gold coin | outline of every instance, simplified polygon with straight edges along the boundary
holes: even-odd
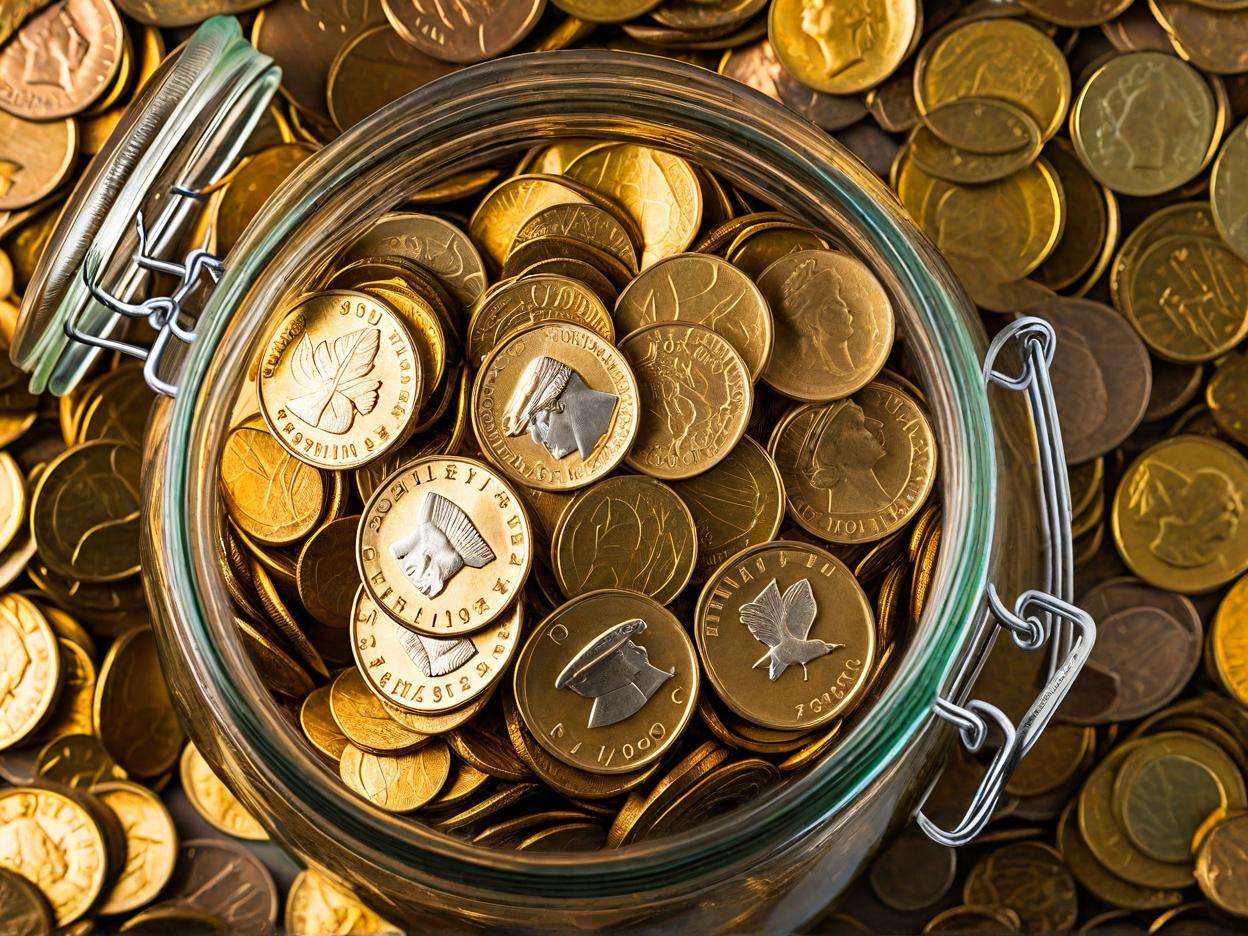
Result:
[[[756,285],[745,274],[723,259],[710,254],[690,253],[668,257],[650,266],[621,293],[614,309],[614,317],[624,335],[628,336],[644,326],[658,322],[683,322],[707,326],[726,340],[747,364],[752,379],[757,379],[770,360],[773,341],[772,317],[766,301]]]
[[[473,63],[502,55],[522,40],[536,25],[545,8],[545,0],[507,0],[480,7],[465,5],[452,7],[426,6],[418,0],[384,0],[383,4],[388,20],[405,40],[429,55],[445,61],[461,63]]]
[[[1248,445],[1248,356],[1241,352],[1227,355],[1218,361],[1216,370],[1206,387],[1206,403],[1213,419],[1221,430],[1241,445]]]
[[[544,209],[557,205],[573,203],[590,204],[590,199],[558,177],[536,174],[523,174],[511,177],[498,185],[483,197],[470,219],[467,233],[483,254],[497,269],[502,267],[518,233],[528,221]]]
[[[860,261],[848,255],[824,250],[794,252],[776,261],[759,276],[758,284],[775,317],[775,349],[763,374],[764,381],[784,395],[807,401],[825,401],[846,397],[870,383],[886,361],[893,345],[894,317],[889,297],[874,274]]]
[[[380,486],[365,508],[357,539],[357,561],[369,596],[394,620],[425,635],[448,638],[461,636],[485,627],[508,609],[522,589],[532,563],[532,531],[523,507],[511,485],[482,462],[460,457],[439,456],[408,463]]]
[[[117,581],[135,575],[139,570],[139,536],[141,511],[140,476],[141,455],[135,447],[111,440],[100,440],[67,450],[47,465],[35,485],[30,507],[32,533],[41,557],[52,571],[77,580],[100,583]]]
[[[55,930],[55,923],[51,908],[39,888],[25,877],[7,869],[0,868],[0,906],[4,907],[7,915],[6,922],[12,933],[22,936],[50,936]]]
[[[161,671],[155,637],[150,628],[139,628],[122,635],[113,643],[100,669],[94,707],[96,730],[109,753],[131,774],[138,777],[157,777],[169,770],[177,761],[184,738]]]
[[[1142,910],[1154,910],[1177,905],[1182,902],[1182,894],[1174,890],[1159,890],[1140,886],[1110,873],[1091,852],[1079,829],[1077,814],[1077,801],[1072,800],[1063,811],[1057,828],[1057,844],[1066,865],[1077,881],[1097,899],[1113,906]]]
[[[71,787],[85,789],[105,780],[127,778],[127,772],[116,763],[98,738],[92,734],[65,735],[53,740],[40,749],[35,761],[34,770],[35,776],[42,780]]]
[[[474,308],[468,325],[467,344],[468,361],[475,366],[480,366],[492,350],[511,334],[534,325],[550,321],[562,321],[580,325],[590,329],[610,343],[614,342],[615,330],[611,315],[599,297],[584,283],[566,276],[551,274],[535,274],[499,283],[484,294]]]
[[[748,227],[741,231],[725,250],[725,256],[732,265],[754,280],[772,263],[784,256],[802,250],[831,249],[832,241],[819,232],[788,221],[769,221]]]
[[[242,161],[231,174],[216,206],[214,230],[216,238],[216,252],[221,256],[227,254],[238,241],[249,223],[263,205],[289,175],[313,154],[313,148],[301,143],[285,143],[264,149]]]
[[[696,747],[685,756],[646,793],[629,796],[608,831],[607,844],[612,847],[621,847],[632,843],[645,835],[653,821],[660,815],[681,795],[702,778],[725,762],[732,752],[713,741],[706,741]]]
[[[69,735],[91,734],[95,731],[93,709],[97,680],[96,668],[89,651],[74,641],[61,637],[58,641],[62,673],[58,699],[52,712],[37,734],[38,738],[52,740]],[[40,608],[59,634],[54,621],[59,609]]]
[[[769,728],[789,730],[817,728],[845,715],[857,704],[873,670],[876,652],[876,630],[871,604],[848,568],[824,549],[794,541],[778,541],[748,548],[730,559],[706,582],[698,600],[694,627],[700,655],[708,678],[725,704],[744,719]]]
[[[266,841],[270,838],[267,832],[232,792],[215,774],[193,743],[188,742],[182,752],[179,771],[182,786],[191,804],[202,818],[217,830],[233,837],[250,841]]]
[[[1248,889],[1239,871],[1248,842],[1248,813],[1241,812],[1228,816],[1211,829],[1202,843],[1197,854],[1195,876],[1202,892],[1208,900],[1221,910],[1240,918],[1248,916]]]
[[[472,425],[484,453],[511,479],[529,487],[556,492],[581,488],[612,472],[625,457],[637,436],[640,406],[637,380],[622,353],[593,331],[576,325],[551,321],[514,334],[488,356],[477,375],[472,392]]]
[[[266,685],[275,692],[300,701],[313,690],[314,684],[306,672],[281,646],[251,623],[243,618],[235,616],[235,621],[244,645],[258,672],[263,674]]]
[[[399,928],[377,915],[354,896],[314,870],[306,870],[299,873],[291,885],[287,898],[284,921],[286,932],[306,936],[336,936],[343,933],[358,936],[398,932]]]
[[[1071,136],[1082,163],[1099,182],[1119,193],[1138,196],[1156,195],[1183,185],[1196,176],[1206,164],[1220,132],[1214,98],[1206,81],[1196,69],[1174,56],[1158,52],[1139,52],[1115,57],[1099,68],[1084,84],[1071,113]]]
[[[301,603],[318,622],[329,627],[344,628],[350,625],[352,605],[359,582],[359,574],[354,559],[354,546],[361,517],[357,515],[339,518],[324,525],[303,543],[298,559],[297,586]]]
[[[374,693],[399,708],[426,715],[436,715],[456,709],[491,689],[508,665],[518,648],[523,616],[523,602],[515,602],[511,613],[494,626],[477,631],[471,635],[446,638],[431,637],[408,629],[380,611],[361,585],[356,597],[351,627],[351,642],[356,664]]]
[[[190,901],[173,899],[152,906],[131,917],[116,931],[120,934],[141,933],[163,934],[173,931],[203,933],[229,933],[230,927],[220,916],[210,913]]]
[[[675,743],[694,715],[700,675],[693,645],[680,621],[652,600],[636,593],[603,589],[572,599],[547,617],[528,638],[513,670],[516,702],[525,726],[543,748],[560,760],[582,771],[604,774],[630,773],[656,760]]]
[[[1180,436],[1161,442],[1144,452],[1127,470],[1120,483],[1112,507],[1113,536],[1124,561],[1137,576],[1158,587],[1187,594],[1201,594],[1227,583],[1248,569],[1248,524],[1243,516],[1248,495],[1248,460],[1224,442],[1200,436]]]
[[[1222,600],[1213,621],[1209,637],[1209,644],[1219,680],[1227,693],[1243,705],[1248,706],[1248,628],[1243,627],[1248,618],[1248,578],[1241,578],[1230,590]]]
[[[1212,212],[1218,231],[1230,247],[1243,259],[1248,260],[1248,192],[1243,183],[1248,167],[1248,121],[1244,121],[1229,134],[1214,164],[1210,180],[1210,196]]]
[[[265,614],[263,620],[278,631],[286,643],[305,666],[322,677],[328,677],[329,673],[323,658],[304,631],[303,627],[286,604],[272,578],[259,562],[252,562],[250,569],[254,591]]]
[[[126,861],[125,866],[97,909],[98,914],[108,915],[130,912],[149,903],[157,897],[172,876],[177,856],[178,834],[168,810],[158,796],[143,786],[125,781],[108,781],[91,787],[91,793],[116,814],[125,832],[126,846]]]
[[[325,756],[336,762],[340,759],[343,750],[349,742],[334,720],[330,706],[331,686],[321,686],[307,696],[300,707],[300,726],[308,740]]]
[[[429,805],[433,809],[439,809],[450,806],[460,805],[481,791],[491,781],[489,775],[478,770],[465,762],[457,761],[454,765],[453,772],[445,787]]]
[[[923,508],[935,482],[937,454],[933,432],[921,407],[902,390],[878,381],[849,399],[829,404],[806,404],[791,411],[774,429],[768,450],[781,471],[789,516],[808,532],[834,543],[850,544],[876,541],[903,527]]]
[[[12,593],[0,595],[0,684],[5,688],[0,700],[0,751],[13,747],[30,737],[52,711],[60,688],[61,672],[60,652],[56,636],[47,619],[32,601]]]
[[[221,483],[227,510],[231,518],[248,537],[267,545],[280,546],[299,542],[314,529],[323,512],[325,500],[325,479],[321,472],[287,452],[266,428],[249,423],[230,431],[226,438],[221,464]]]
[[[619,23],[634,19],[650,11],[660,4],[661,0],[551,0],[553,5],[570,16],[591,23]]]
[[[1040,129],[1026,112],[1002,101],[979,98],[967,98],[941,105],[928,115],[928,123],[915,126],[908,137],[907,154],[925,172],[944,181],[962,184],[976,184],[999,180],[1027,166],[1039,156],[1043,145]],[[1000,112],[990,122],[1000,123],[1003,137],[1017,139],[1017,146],[999,153],[980,153],[949,143],[948,139],[977,140],[977,131],[984,123],[983,110]],[[940,126],[943,137],[932,130],[932,126]]]
[[[72,118],[50,122],[33,122],[0,110],[0,211],[18,210],[33,205],[50,195],[68,178],[77,156],[79,134],[76,121]]]
[[[1155,239],[1135,256],[1123,276],[1129,277],[1125,314],[1150,348],[1164,359],[1184,364],[1213,360],[1235,347],[1248,333],[1248,265],[1218,238],[1181,234]]]
[[[911,49],[921,18],[919,4],[913,0],[867,0],[848,8],[823,0],[779,0],[771,5],[768,23],[770,43],[777,57],[787,70],[804,85],[825,93],[843,95],[855,94],[877,85],[894,72]]]
[[[447,733],[444,738],[453,751],[468,764],[492,777],[503,780],[520,781],[531,779],[532,771],[520,757],[517,750],[510,742],[506,731],[496,716],[497,708],[488,714]]]
[[[574,239],[602,251],[620,261],[631,276],[635,276],[638,270],[638,255],[632,232],[616,214],[597,204],[564,203],[550,206],[533,215],[515,234],[512,250],[530,241],[551,236]],[[559,166],[545,171],[562,172],[564,167]]]
[[[780,781],[780,772],[770,762],[757,758],[746,758],[721,765],[697,781],[651,823],[645,834],[645,838],[658,838],[672,835],[698,827],[713,818],[723,815],[759,797]]]
[[[696,566],[697,548],[695,523],[691,512],[674,490],[661,482],[644,476],[613,476],[579,492],[563,512],[552,538],[552,566],[561,590],[568,599],[603,587],[641,592],[663,605],[671,604],[688,583]]]
[[[143,447],[147,420],[155,395],[144,379],[142,363],[123,364],[106,373],[93,385],[90,399],[84,402],[80,418],[76,422],[73,438],[77,445],[98,439],[112,439],[127,442],[137,447]]]
[[[257,385],[261,412],[273,436],[293,455],[312,466],[339,470],[359,467],[405,442],[419,406],[424,379],[414,337],[409,327],[392,306],[362,292],[339,290],[305,295],[267,336]]]
[[[665,480],[688,478],[715,466],[726,457],[744,434],[753,402],[753,386],[749,370],[744,360],[725,338],[703,325],[672,321],[642,326],[622,341],[619,347],[635,375],[641,403],[637,436],[624,461],[634,470]]]
[[[347,130],[390,103],[430,81],[455,71],[456,67],[429,56],[407,43],[387,24],[359,33],[341,47],[329,71],[327,91],[329,115],[339,130]]]
[[[358,669],[349,666],[332,682],[329,703],[332,718],[352,745],[377,754],[390,755],[409,753],[428,743],[429,738],[406,727],[390,716],[381,699],[374,694]]]
[[[67,795],[47,789],[14,787],[0,791],[0,827],[5,831],[0,837],[0,866],[20,874],[38,886],[52,908],[59,927],[67,926],[84,916],[95,903],[104,888],[108,875],[108,847],[101,828],[84,806]]]
[[[640,266],[643,270],[662,258],[688,250],[701,225],[702,212],[701,188],[692,166],[685,160],[673,154],[632,143],[612,143],[590,149],[574,159],[565,170],[565,176],[586,185],[622,206],[641,232],[642,244]]]
[[[21,530],[26,516],[27,491],[25,478],[18,464],[8,452],[0,452],[0,550],[7,548]]]
[[[540,783],[515,783],[504,785],[484,798],[469,805],[445,818],[439,818],[435,826],[442,831],[451,832],[471,826],[514,805],[539,793],[541,789]]]
[[[1100,278],[1111,261],[1118,241],[1120,225],[1118,202],[1113,193],[1096,181],[1079,160],[1071,143],[1056,137],[1045,146],[1043,155],[1056,174],[1065,199],[1069,217],[1082,219],[1079,223],[1069,223],[1064,226],[1061,237],[1046,260],[1032,274],[1032,279],[1053,290],[1068,289],[1081,280],[1084,284],[1073,294],[1081,295]]]
[[[442,740],[435,740],[417,751],[393,756],[373,754],[351,745],[344,750],[340,766],[340,774],[345,784],[354,792],[381,808],[398,813],[412,812],[433,800],[444,786],[450,774],[451,754]]]
[[[483,711],[493,696],[493,692],[487,692],[471,702],[447,713],[436,715],[425,715],[408,711],[400,708],[387,701],[382,700],[383,707],[391,718],[410,730],[425,735],[445,734],[468,723]]]

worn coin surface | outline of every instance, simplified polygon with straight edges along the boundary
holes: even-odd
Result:
[[[97,911],[105,915],[129,912],[148,904],[158,896],[172,875],[177,856],[178,834],[168,810],[157,795],[145,787],[125,781],[108,781],[93,786],[91,792],[116,814],[125,832],[126,846],[126,863],[112,887],[105,895]]]
[[[518,709],[526,727],[541,746],[563,762],[590,773],[617,774],[632,772],[656,760],[675,743],[694,715],[700,679],[694,644],[677,618],[645,595],[617,590],[600,590],[572,599],[547,617],[527,639],[514,668],[514,688]]]
[[[750,547],[728,560],[705,584],[699,597],[694,622],[700,658],[712,685],[725,704],[744,719],[766,727],[785,730],[816,728],[846,714],[859,700],[871,674],[876,652],[875,620],[869,600],[847,567],[824,549],[796,541],[779,541]]]
[[[359,514],[333,520],[323,526],[304,542],[298,558],[297,585],[300,602],[317,621],[329,627],[344,628],[350,624],[352,604],[359,584],[358,572],[354,557],[355,540],[360,521]]]
[[[872,862],[869,874],[871,888],[882,902],[900,912],[910,912],[934,906],[952,889],[957,873],[957,850],[936,842],[914,827],[907,827]]]
[[[446,784],[450,773],[451,755],[444,741],[435,740],[416,751],[392,756],[371,753],[349,744],[345,749],[340,764],[340,775],[350,789],[371,802],[391,812],[404,813],[414,811],[432,800]]]
[[[327,91],[329,116],[340,130],[347,130],[384,106],[428,82],[454,71],[456,67],[426,54],[407,42],[388,24],[359,33],[341,47],[329,71]]]
[[[1205,897],[1219,908],[1238,917],[1248,916],[1248,888],[1238,872],[1248,851],[1248,813],[1240,812],[1229,816],[1212,827],[1197,852],[1196,879]]]
[[[963,898],[967,904],[1006,907],[1017,914],[1025,932],[1054,932],[1067,930],[1076,923],[1078,912],[1078,896],[1075,883],[1056,850],[1047,845],[1035,842],[1019,842],[1006,845],[990,853],[972,869],[964,885]]]
[[[221,919],[231,931],[252,933],[269,931],[278,918],[279,893],[270,873],[262,862],[244,847],[234,843],[211,839],[197,839],[181,843],[174,874],[163,896],[169,899],[188,901],[203,911]]]
[[[379,696],[374,693],[357,667],[346,667],[335,679],[330,688],[329,705],[331,716],[351,745],[372,753],[387,755],[410,753],[428,742],[427,736],[408,727],[390,714],[396,709],[387,706]]]
[[[428,55],[447,62],[470,63],[501,55],[518,43],[533,29],[545,8],[545,0],[479,0],[448,5],[411,0],[383,0],[383,8],[390,23],[405,40]]]
[[[48,902],[37,886],[21,874],[6,868],[0,868],[0,906],[5,908],[7,925],[16,936],[41,936],[52,933],[55,928],[55,920]]]

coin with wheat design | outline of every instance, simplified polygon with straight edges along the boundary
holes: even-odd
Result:
[[[698,599],[694,626],[699,653],[708,677],[722,701],[744,719],[769,728],[787,730],[816,728],[844,715],[859,701],[872,672],[876,651],[875,620],[868,597],[846,565],[822,548],[795,541],[777,541],[748,548],[727,561],[707,582]]]
[[[268,336],[259,366],[258,389],[261,413],[275,438],[294,456],[309,464],[328,469],[357,469],[405,442],[421,402],[423,376],[414,336],[400,314],[391,305],[365,293],[346,290],[331,290],[302,297]]]
[[[394,620],[421,634],[445,638],[461,636],[485,627],[505,612],[519,595],[529,574],[532,558],[532,535],[529,520],[512,486],[490,467],[467,457],[437,456],[411,462],[384,480],[364,510],[357,541],[357,561],[367,594]]]

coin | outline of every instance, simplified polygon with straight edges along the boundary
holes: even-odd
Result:
[[[406,42],[387,24],[363,31],[347,41],[340,49],[329,71],[327,90],[329,116],[340,130],[349,129],[386,105],[428,82],[454,71],[455,67],[433,58]]]
[[[1209,591],[1234,579],[1248,568],[1248,524],[1241,524],[1248,484],[1248,461],[1224,442],[1199,436],[1180,436],[1154,445],[1135,460],[1124,475],[1113,502],[1112,521],[1115,541],[1124,561],[1136,575],[1157,587],[1192,595]]]
[[[373,693],[358,668],[348,667],[341,672],[331,685],[329,705],[333,720],[352,745],[379,755],[397,755],[411,752],[428,743],[429,738],[422,733],[411,730],[392,717],[380,698]]]
[[[208,913],[189,901],[168,900],[147,908],[129,919],[118,929],[117,933],[165,933],[175,929],[179,931],[205,933],[225,933],[229,931],[227,924],[218,916]]]
[[[955,850],[932,840],[916,828],[908,826],[882,851],[872,861],[869,874],[870,885],[878,898],[889,907],[900,912],[912,912],[934,906],[952,889],[957,871],[957,854]]]
[[[636,377],[641,405],[636,438],[624,461],[633,469],[664,480],[688,478],[714,466],[728,454],[744,434],[753,400],[751,377],[745,362],[728,341],[705,326],[678,322],[658,322],[639,328],[621,342],[620,349]]]
[[[492,350],[511,334],[542,322],[561,321],[581,325],[600,335],[608,342],[614,342],[615,330],[612,318],[602,301],[588,286],[567,276],[547,273],[541,273],[501,282],[486,292],[473,308],[467,335],[467,353],[469,362],[480,366]]]
[[[405,40],[426,54],[447,62],[472,63],[501,55],[521,41],[535,26],[545,8],[545,0],[506,0],[477,6],[467,5],[426,7],[420,0],[382,0],[388,21]]]
[[[353,792],[388,811],[402,813],[414,811],[432,800],[447,782],[450,769],[450,753],[444,741],[436,740],[414,752],[392,756],[369,753],[349,744],[343,752],[340,769],[342,779]]]
[[[267,429],[247,424],[232,430],[227,436],[221,463],[222,490],[228,512],[244,533],[262,543],[278,546],[294,543],[304,538],[315,526],[324,508],[325,485],[322,473],[285,450]]]
[[[518,709],[526,727],[541,746],[564,763],[589,773],[626,774],[654,761],[674,744],[694,714],[700,674],[693,644],[677,619],[651,599],[636,593],[602,589],[570,600],[545,619],[527,639],[514,668],[514,684]]]
[[[1248,443],[1248,387],[1245,383],[1248,378],[1248,357],[1242,353],[1233,353],[1218,361],[1215,373],[1207,385],[1205,398],[1211,414],[1220,429],[1240,445]]]
[[[60,637],[58,641],[62,671],[59,695],[53,710],[36,735],[40,739],[54,739],[73,734],[90,734],[94,732],[93,708],[97,679],[96,668],[90,652],[71,640]],[[40,608],[51,623],[56,619],[54,615],[63,613],[58,609]]]
[[[193,743],[188,742],[182,750],[179,768],[179,773],[183,789],[198,814],[212,827],[231,836],[250,841],[268,841],[268,833],[222,781],[215,774]]]
[[[0,452],[0,549],[6,548],[10,544],[21,529],[26,515],[26,489],[25,478],[15,460],[6,452]]]
[[[848,712],[858,702],[875,662],[876,640],[874,616],[867,597],[844,564],[823,549],[795,541],[778,541],[748,548],[730,559],[706,582],[699,596],[694,625],[700,659],[717,694],[732,711],[755,724],[782,730],[808,729],[825,725]]]
[[[989,99],[968,98],[942,105],[928,115],[929,122],[942,128],[950,139],[977,139],[974,132],[959,125],[963,119],[969,123],[979,123],[979,109],[988,106],[1005,112],[1001,122],[1016,129],[1020,145],[1003,153],[985,154],[968,151],[946,142],[923,123],[913,128],[907,142],[907,154],[923,172],[951,183],[976,184],[1000,180],[1026,167],[1038,157],[1043,146],[1040,129],[1025,112],[1006,103]]]
[[[1245,836],[1248,832],[1248,813],[1240,812],[1228,816],[1210,829],[1198,851],[1196,861],[1196,880],[1206,898],[1221,910],[1239,917],[1248,915],[1248,895],[1241,879],[1234,873],[1243,855]]]
[[[342,751],[348,742],[333,718],[329,703],[331,686],[323,686],[316,689],[305,698],[300,708],[300,726],[308,740],[325,756],[336,762],[340,759]]]
[[[8,749],[26,740],[52,711],[58,693],[61,675],[61,663],[57,639],[47,619],[31,601],[18,595],[10,593],[0,596],[0,663],[3,668],[0,679],[4,692],[0,699],[0,750]]]
[[[893,344],[894,322],[890,299],[875,276],[862,262],[844,254],[823,250],[794,252],[776,261],[759,276],[758,284],[775,318],[775,349],[763,374],[764,381],[784,395],[804,401],[826,401],[846,397],[870,383],[883,365]]]
[[[329,627],[341,628],[349,626],[354,595],[359,583],[358,573],[353,557],[355,540],[360,520],[359,515],[339,518],[324,525],[305,541],[300,551],[298,562],[297,583],[300,601],[317,621]]]
[[[314,149],[301,143],[284,143],[261,150],[250,156],[232,172],[216,206],[214,230],[218,255],[224,256],[238,241],[253,217],[287,177],[312,155]]]
[[[126,862],[111,890],[107,891],[98,909],[101,914],[117,914],[132,911],[149,903],[157,897],[172,875],[177,855],[178,835],[171,816],[158,796],[146,788],[126,781],[109,781],[93,786],[91,792],[116,814],[126,832]]]
[[[349,932],[361,936],[399,931],[397,927],[377,915],[350,893],[334,884],[326,877],[314,870],[307,870],[299,873],[290,887],[287,897],[284,921],[286,932],[294,934],[318,934],[338,932],[344,924],[349,925]]]
[[[38,753],[34,767],[35,776],[42,780],[82,789],[86,789],[102,781],[113,779],[126,779],[127,773],[113,759],[96,736],[92,734],[64,735],[47,743]]]
[[[849,94],[864,91],[879,83],[896,69],[908,52],[919,28],[920,14],[919,4],[905,0],[877,0],[846,10],[820,0],[779,0],[771,5],[768,26],[771,45],[785,68],[804,84],[824,93]]]
[[[721,765],[698,780],[651,823],[644,837],[655,838],[676,834],[696,827],[701,824],[728,813],[762,794],[780,780],[779,770],[769,762],[758,758],[746,758]]]
[[[37,886],[16,872],[0,868],[0,905],[6,909],[6,925],[15,936],[41,936],[54,932],[55,921],[47,901]]]
[[[634,234],[616,213],[594,204],[564,203],[550,206],[534,214],[514,235],[512,250],[532,240],[553,236],[575,239],[604,252],[623,263],[628,273],[635,276],[638,270],[637,246],[634,240]],[[555,171],[563,171],[560,165]]]
[[[138,777],[156,777],[171,769],[179,755],[184,737],[161,672],[155,637],[151,629],[135,629],[117,638],[100,668],[94,708],[96,729],[107,750],[128,772]]]
[[[475,380],[472,395],[472,425],[484,453],[512,480],[541,490],[564,491],[583,487],[613,471],[626,456],[638,432],[640,402],[637,382],[623,354],[592,331],[573,324],[550,321],[514,334],[487,357]]]
[[[73,119],[48,122],[35,122],[0,110],[0,211],[20,209],[36,204],[56,190],[68,177],[76,159],[79,139],[77,125]],[[0,52],[0,73],[4,67],[4,54]]]
[[[551,0],[554,6],[573,17],[592,23],[625,22],[648,12],[658,5],[661,0]]]
[[[421,396],[424,379],[411,330],[391,305],[360,292],[334,289],[302,297],[268,335],[258,385],[261,414],[276,439],[296,458],[321,468],[342,469],[357,468],[405,442]]]
[[[1118,240],[1121,221],[1118,202],[1114,194],[1095,180],[1079,160],[1071,144],[1061,138],[1054,138],[1044,147],[1043,156],[1056,174],[1065,198],[1068,215],[1082,219],[1080,223],[1068,223],[1063,229],[1061,237],[1046,260],[1031,274],[1035,281],[1053,290],[1067,289],[1082,281],[1075,294],[1081,294],[1100,278],[1110,263]]]
[[[138,551],[141,496],[139,491],[140,453],[134,446],[111,440],[102,440],[71,448],[48,464],[35,485],[31,501],[31,527],[41,559],[56,573],[87,582],[112,582],[132,576],[140,570]]]
[[[75,799],[51,789],[12,787],[0,791],[0,825],[6,830],[0,838],[0,866],[21,875],[36,885],[51,906],[58,926],[66,926],[85,916],[103,891],[108,875],[108,851],[103,832],[88,810]]]
[[[538,213],[553,206],[571,203],[591,203],[579,189],[572,187],[563,179],[539,174],[520,174],[505,180],[484,196],[471,216],[468,227],[469,235],[485,257],[497,268],[501,268],[519,231]]]
[[[1076,885],[1058,853],[1050,846],[1034,842],[1017,842],[996,849],[973,867],[964,885],[963,898],[967,904],[1004,907],[1016,912],[1025,932],[1064,931],[1072,927],[1077,920],[1078,908]]]
[[[1248,64],[1245,51],[1248,47],[1245,40],[1248,35],[1248,18],[1242,9],[1222,9],[1174,0],[1153,0],[1149,5],[1154,15],[1167,33],[1173,48],[1199,68],[1214,74],[1241,74]]]
[[[184,901],[224,922],[230,932],[268,933],[277,919],[279,896],[271,875],[263,863],[245,848],[235,843],[210,839],[197,839],[181,843],[174,875],[163,895],[167,899]]]
[[[1140,886],[1110,873],[1096,858],[1089,848],[1079,829],[1076,808],[1076,802],[1072,801],[1064,810],[1058,824],[1057,843],[1064,862],[1076,880],[1097,899],[1115,906],[1143,910],[1153,910],[1176,905],[1182,902],[1182,894],[1174,890],[1158,890]]]

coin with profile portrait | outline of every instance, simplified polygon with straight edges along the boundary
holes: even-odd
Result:
[[[774,350],[761,376],[766,383],[785,396],[808,402],[824,402],[849,396],[870,382],[882,368],[892,348],[895,328],[892,306],[886,291],[871,270],[858,259],[832,250],[800,250],[775,260],[759,277],[757,282],[774,316]]]
[[[938,452],[930,424],[921,406],[899,388],[887,383],[876,381],[848,399],[826,404],[807,404],[794,409],[775,427],[768,449],[781,472],[789,516],[809,532],[829,542],[847,544],[874,542],[905,526],[924,505],[934,484]]]

